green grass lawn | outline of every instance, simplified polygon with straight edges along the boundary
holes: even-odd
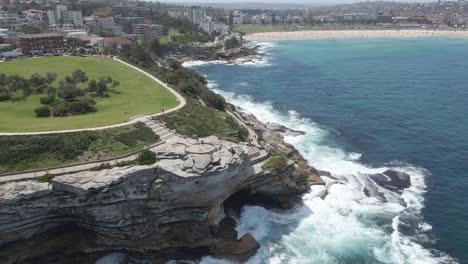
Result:
[[[259,25],[250,24],[247,24],[243,25],[238,25],[234,26],[234,30],[239,32],[248,33],[254,33],[269,32],[273,32],[282,31],[281,27],[277,26]]]
[[[120,123],[128,121],[130,117],[143,114],[152,114],[160,112],[162,108],[169,109],[178,105],[175,96],[147,76],[129,67],[111,59],[75,57],[46,57],[4,62],[0,62],[0,72],[7,74],[17,74],[28,78],[35,73],[44,74],[48,72],[54,72],[59,74],[55,85],[67,75],[71,75],[74,70],[81,69],[87,74],[90,80],[105,76],[110,76],[121,83],[109,98],[95,98],[97,113],[65,117],[35,118],[34,109],[40,106],[39,97],[44,95],[32,95],[23,100],[15,101],[0,102],[0,132],[27,132],[61,130],[98,127]]]
[[[174,28],[170,28],[169,30],[169,34],[168,35],[161,38],[160,43],[163,44],[167,44],[171,42],[172,42],[171,36],[178,36],[182,35],[178,30]]]

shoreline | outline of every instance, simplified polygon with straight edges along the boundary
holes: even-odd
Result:
[[[248,41],[266,41],[289,40],[325,39],[352,38],[403,38],[426,37],[468,37],[468,31],[428,30],[387,30],[383,29],[381,30],[319,30],[297,31],[270,32],[254,33],[248,34],[244,36],[244,39]]]

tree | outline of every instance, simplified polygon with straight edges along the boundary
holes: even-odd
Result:
[[[77,101],[76,101],[69,103],[68,107],[71,114],[82,114],[91,112],[95,112],[96,110],[92,105],[93,102],[95,105],[95,102],[91,100],[92,101],[86,100],[79,100]]]
[[[34,112],[36,113],[36,117],[49,117],[50,115],[50,108],[47,106],[42,106],[40,107],[35,109]]]
[[[83,91],[77,87],[75,83],[65,82],[61,81],[57,90],[57,95],[61,98],[68,101],[73,101],[76,97],[84,95]]]
[[[163,56],[163,50],[158,39],[153,39],[150,45],[150,49],[156,56],[161,57]]]
[[[57,74],[55,73],[47,72],[46,74],[47,84],[50,85],[56,80],[57,76]]]
[[[29,95],[31,92],[30,85],[29,81],[22,77],[18,75],[12,75],[6,77],[6,85],[4,85],[2,89],[3,93],[7,94],[7,95],[11,96],[17,91],[22,90],[24,95]]]
[[[55,95],[49,95],[45,97],[41,97],[40,100],[41,104],[48,105],[50,105],[55,99]]]
[[[113,81],[111,86],[113,87],[111,88],[115,88],[119,86],[120,84],[120,82],[115,80]]]
[[[96,80],[91,80],[88,84],[88,91],[91,92],[97,92],[97,84]]]
[[[31,76],[30,81],[31,85],[33,89],[36,93],[43,93],[46,88],[48,84],[48,82],[47,78],[42,76],[37,73],[35,73]]]
[[[72,77],[75,83],[86,83],[88,80],[88,78],[85,72],[84,72],[80,69],[78,69],[73,72]]]
[[[70,83],[74,84],[75,82],[74,78],[71,76],[65,76],[65,79],[64,79],[66,83]]]
[[[144,150],[138,155],[137,162],[140,165],[149,165],[153,164],[157,161],[156,154],[153,152],[149,150]]]
[[[52,86],[48,86],[45,91],[47,95],[52,96],[50,95],[55,95],[57,91],[57,89],[56,88]]]
[[[100,78],[99,82],[97,84],[97,93],[101,96],[103,96],[106,91],[108,90],[107,83],[106,79],[104,78]]]

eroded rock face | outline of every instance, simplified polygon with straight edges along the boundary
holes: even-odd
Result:
[[[161,160],[153,166],[138,166],[94,172],[83,172],[56,177],[49,184],[32,181],[17,182],[0,185],[0,263],[40,263],[49,258],[45,263],[52,263],[51,256],[58,251],[62,255],[81,256],[83,252],[99,256],[99,252],[123,250],[147,255],[158,263],[157,258],[164,250],[182,248],[220,257],[243,261],[254,254],[259,246],[250,234],[238,239],[232,235],[226,236],[222,221],[226,216],[224,212],[224,201],[239,191],[262,196],[284,207],[293,206],[309,188],[311,177],[318,177],[297,157],[298,153],[290,150],[290,164],[278,172],[263,171],[260,163],[255,164],[252,160],[259,150],[249,146],[220,141],[213,137],[199,142],[188,139],[183,142],[174,142],[158,153]],[[93,263],[91,258],[80,257],[82,263]],[[27,246],[32,250],[23,250]],[[62,259],[59,263],[68,263]]]

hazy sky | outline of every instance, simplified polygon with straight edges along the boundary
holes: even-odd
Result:
[[[344,3],[363,2],[368,0],[162,0],[162,2],[174,2],[197,3],[237,3],[241,2],[244,3],[249,2],[253,2],[260,3],[258,2],[271,3],[295,3],[312,4],[335,3]],[[398,2],[434,2],[437,0],[398,0]]]

